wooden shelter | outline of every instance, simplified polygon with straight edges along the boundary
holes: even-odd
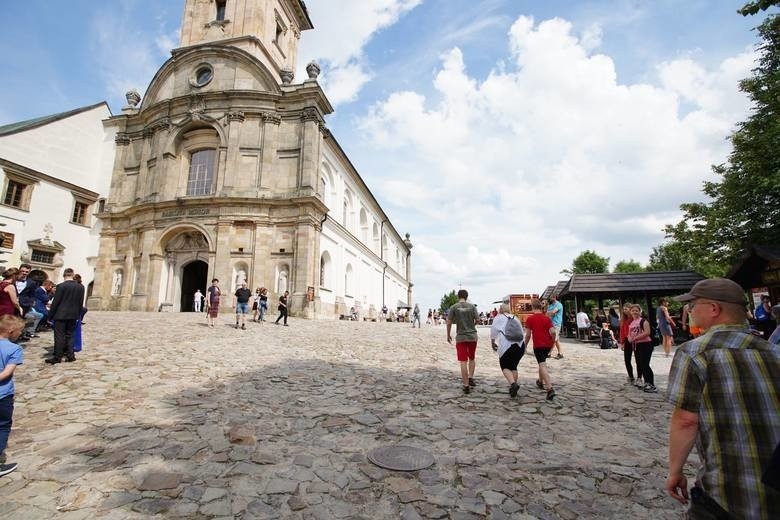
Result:
[[[768,293],[773,304],[780,301],[780,246],[774,245],[749,245],[742,257],[731,267],[727,277],[740,285],[746,292],[763,294]]]

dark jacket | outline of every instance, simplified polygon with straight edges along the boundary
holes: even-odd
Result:
[[[27,283],[26,287],[18,294],[19,303],[22,307],[26,315],[30,308],[34,307],[35,303],[35,295],[36,291],[40,286],[38,283],[28,277],[26,281]]]
[[[35,302],[34,307],[36,311],[46,316],[48,312],[46,305],[49,303],[50,297],[49,295],[43,287],[38,287],[35,293]]]
[[[85,289],[83,285],[73,280],[67,280],[57,286],[50,309],[49,318],[55,320],[76,320],[80,318],[82,308],[85,294]]]

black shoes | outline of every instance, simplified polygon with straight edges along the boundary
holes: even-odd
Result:
[[[466,386],[463,386],[463,393],[465,394],[469,394],[471,390],[471,386],[470,388],[467,384]]]
[[[245,324],[242,324],[241,327],[242,330],[245,330],[246,329]]]
[[[519,389],[519,387],[517,383],[512,383],[510,387],[509,388],[509,394],[512,398],[516,397]]]
[[[66,362],[74,362],[76,361],[76,357],[75,356],[71,356],[66,358]]]
[[[61,359],[53,358],[47,358],[45,361],[45,363],[50,364],[57,364],[61,362]]]
[[[0,476],[3,476],[12,472],[16,469],[17,469],[18,465],[17,463],[14,463],[10,464],[4,464],[0,465]]]
[[[553,388],[550,388],[547,392],[546,398],[548,401],[552,401],[556,394]]]
[[[468,385],[471,387],[475,387],[475,383],[473,379],[474,378],[469,378],[468,381]]]
[[[542,381],[537,379],[536,382],[536,384],[537,388],[542,389],[544,389],[544,385],[543,385]]]

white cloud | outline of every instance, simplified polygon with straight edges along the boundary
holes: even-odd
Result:
[[[404,14],[420,4],[423,0],[361,0],[357,2],[353,0],[312,0],[306,3],[312,18],[316,23],[315,30],[303,32],[299,54],[297,77],[305,77],[304,68],[309,61],[314,60],[320,64],[323,72],[319,79],[333,104],[338,104],[355,99],[362,86],[373,78],[370,69],[362,49],[378,31],[394,24]]]
[[[358,124],[370,143],[384,151],[375,153],[376,169],[383,171],[377,192],[401,211],[401,219],[414,236],[416,292],[440,294],[458,280],[476,288],[475,298],[484,303],[511,291],[539,291],[559,278],[559,273],[583,249],[594,249],[615,261],[626,258],[646,259],[652,247],[662,241],[662,225],[678,218],[680,202],[700,199],[701,182],[710,176],[710,165],[724,160],[728,152],[727,134],[747,111],[747,99],[737,91],[737,80],[746,76],[753,65],[754,53],[745,52],[710,70],[688,58],[659,64],[656,84],[619,84],[612,58],[593,52],[601,37],[595,25],[577,37],[570,22],[557,18],[536,23],[531,17],[519,17],[508,33],[510,54],[485,80],[470,77],[458,47],[444,54],[433,82],[436,98],[427,98],[416,91],[396,92],[371,108]],[[430,227],[442,229],[440,235],[426,231]]]

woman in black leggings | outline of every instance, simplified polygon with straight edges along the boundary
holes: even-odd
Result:
[[[650,362],[654,347],[651,341],[651,329],[649,321],[641,316],[641,308],[638,304],[631,305],[631,313],[632,321],[629,328],[629,333],[628,340],[633,346],[638,366],[638,377],[642,377],[644,381],[643,391],[656,394],[657,390],[654,384],[654,375],[650,366]]]

